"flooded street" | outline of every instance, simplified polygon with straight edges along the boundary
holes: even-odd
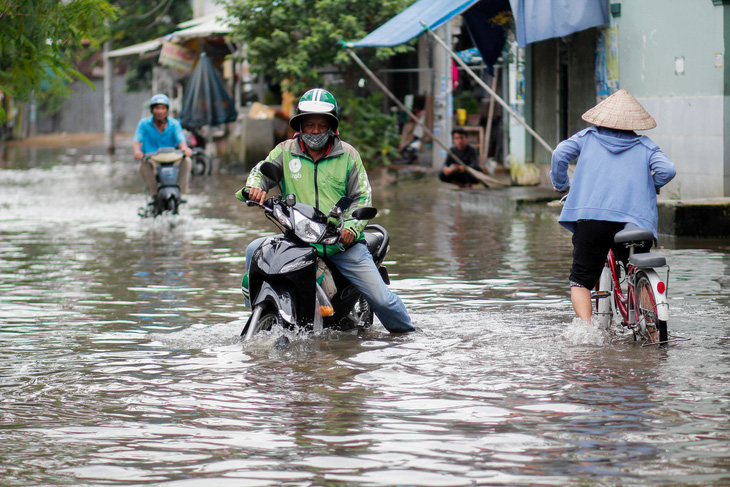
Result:
[[[247,242],[274,229],[257,209],[245,206],[233,197],[245,180],[243,175],[219,175],[194,179],[180,216],[141,220],[136,211],[144,204],[143,186],[129,147],[109,158],[102,147],[84,146],[70,150],[6,147],[0,168],[0,395],[1,485],[6,486],[262,486],[661,485],[729,485],[730,473],[730,240],[659,238],[670,267],[670,335],[691,338],[663,349],[637,346],[628,334],[605,334],[573,318],[567,282],[572,250],[569,233],[557,224],[557,214],[542,207],[512,215],[455,205],[446,186],[436,181],[375,189],[376,221],[392,232],[388,266],[393,288],[402,298],[421,333],[391,337],[378,322],[363,336],[338,332],[296,337],[284,352],[271,347],[276,336],[261,336],[246,344],[237,339],[247,317],[240,289]]]

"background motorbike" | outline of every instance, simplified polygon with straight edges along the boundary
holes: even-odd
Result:
[[[319,257],[312,244],[336,245],[345,222],[344,215],[352,202],[351,198],[342,198],[326,215],[312,206],[297,202],[294,194],[284,196],[268,198],[262,206],[266,216],[282,231],[282,235],[269,238],[255,251],[242,282],[242,290],[251,303],[252,313],[241,333],[248,341],[260,330],[269,330],[278,325],[290,329],[302,329],[318,333],[325,328],[366,330],[373,323],[373,313],[364,297],[327,259]],[[389,236],[385,228],[375,223],[365,227],[365,240],[384,281],[389,284],[387,271],[383,264],[388,248]],[[374,207],[356,209],[352,214],[353,219],[370,220],[378,213]],[[262,165],[263,174],[275,181],[281,181],[280,169],[269,163]],[[249,200],[250,207],[258,204]]]
[[[138,214],[142,217],[155,217],[166,212],[173,214],[178,214],[179,208],[182,201],[178,180],[179,167],[174,165],[184,157],[183,151],[168,147],[159,149],[155,152],[145,154],[144,161],[155,161],[157,168],[156,174],[157,186],[157,194],[154,200],[145,207],[139,209]]]
[[[206,149],[206,139],[201,135],[199,131],[193,128],[186,129],[186,142],[193,152],[191,159],[191,173],[193,176],[210,175],[212,171],[212,161]]]

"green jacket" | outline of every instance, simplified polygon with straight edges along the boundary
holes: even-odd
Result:
[[[260,166],[265,162],[272,162],[283,170],[282,195],[295,194],[297,201],[313,206],[326,214],[344,195],[354,200],[344,216],[349,219],[353,211],[359,208],[372,205],[371,189],[366,171],[359,154],[353,146],[335,137],[329,151],[316,163],[306,154],[299,136],[278,144],[269,154],[266,159],[255,166],[251,171],[244,188],[236,193],[238,200],[245,201],[242,190],[255,187],[268,191],[276,184],[260,172]],[[364,239],[363,231],[368,221],[349,220],[344,226],[356,234],[355,242]],[[318,252],[321,256],[332,255],[343,250],[339,245],[316,245]]]

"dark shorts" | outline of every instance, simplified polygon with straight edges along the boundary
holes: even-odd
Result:
[[[570,274],[570,286],[578,286],[593,289],[598,281],[604,265],[609,249],[613,248],[616,258],[626,262],[628,258],[628,249],[622,246],[614,247],[614,236],[625,227],[625,223],[593,220],[582,220],[577,222],[575,232],[572,237],[573,248],[573,261]]]

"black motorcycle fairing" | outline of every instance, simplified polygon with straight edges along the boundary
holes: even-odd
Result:
[[[281,319],[288,324],[293,325],[297,324],[297,316],[296,305],[293,292],[287,285],[282,283],[274,284],[263,282],[255,302],[252,303],[252,308],[267,302],[271,303],[278,312]]]
[[[304,247],[281,237],[275,237],[265,240],[262,244],[253,254],[251,268],[253,273],[262,272],[266,275],[273,275],[291,273],[306,267],[316,267],[316,250],[310,246]]]
[[[249,272],[249,287],[250,295],[253,299],[252,306],[262,301],[260,296],[265,286],[272,290],[272,294],[280,293],[291,295],[287,300],[292,304],[287,304],[288,314],[301,322],[309,323],[314,321],[316,288],[310,284],[316,281],[316,248],[309,246],[301,246],[280,236],[268,239],[254,252]],[[283,320],[289,321],[288,317],[282,315]],[[268,301],[275,302],[274,297]]]

